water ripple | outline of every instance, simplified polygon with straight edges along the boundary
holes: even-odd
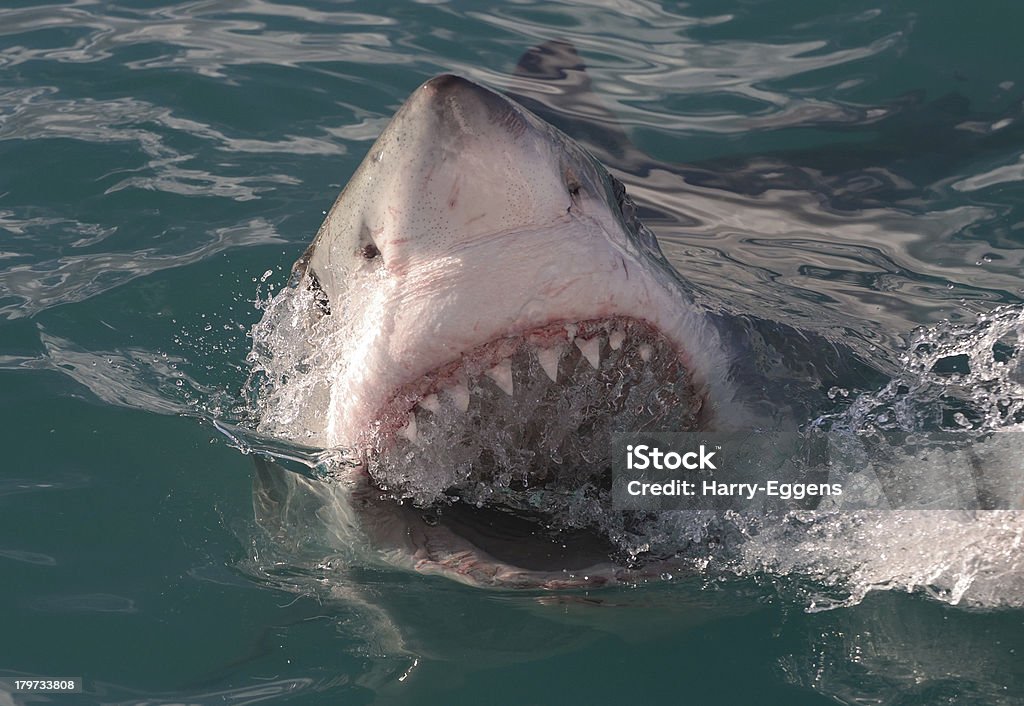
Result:
[[[56,566],[57,560],[52,556],[36,552],[12,549],[4,549],[0,548],[0,557],[9,559],[20,562],[42,566]]]
[[[570,39],[587,58],[588,70],[601,91],[605,104],[624,124],[661,130],[723,133],[740,133],[800,125],[859,123],[880,119],[887,110],[818,96],[807,92],[772,88],[796,77],[898,51],[905,41],[905,29],[884,32],[859,46],[839,48],[818,37],[789,41],[703,41],[700,36],[687,36],[702,28],[726,25],[735,19],[730,14],[701,17],[680,15],[652,3],[630,2],[599,9],[554,2],[540,12],[533,6],[492,7],[488,12],[470,13],[473,17],[511,33],[529,35],[537,40]],[[508,90],[516,90],[518,81],[508,75],[463,64],[458,68]],[[821,29],[807,26],[804,32]]]
[[[165,48],[154,56],[127,62],[124,66],[133,69],[185,68],[209,77],[224,78],[229,66],[269,62],[281,65],[296,65],[307,62],[346,61],[369,63],[395,61],[386,33],[352,30],[356,27],[390,27],[396,21],[380,15],[314,10],[295,5],[260,2],[188,2],[161,8],[140,9],[120,8],[113,11],[104,3],[80,0],[68,5],[46,5],[5,11],[2,35],[21,35],[60,28],[68,29],[73,42],[69,45],[31,49],[16,44],[0,52],[0,67],[11,68],[29,62],[43,60],[64,63],[86,63],[104,61],[128,47]],[[297,22],[296,30],[275,29],[282,17]],[[340,42],[336,31],[338,27],[348,28]]]
[[[13,319],[32,315],[51,307],[84,300],[140,277],[170,268],[186,266],[231,248],[282,242],[272,225],[259,218],[246,224],[214,230],[212,239],[184,253],[170,254],[151,248],[134,251],[65,256],[54,260],[14,266],[0,273],[0,317]]]

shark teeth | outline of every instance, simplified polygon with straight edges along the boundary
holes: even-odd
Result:
[[[562,429],[590,429],[591,419],[611,430],[622,410],[629,410],[638,428],[690,429],[713,416],[689,382],[689,373],[680,355],[658,330],[640,323],[613,320],[567,324],[561,322],[515,337],[502,338],[478,348],[401,389],[382,412],[378,429],[395,441],[396,463],[408,463],[414,455],[440,453],[457,445],[467,445],[466,459],[479,449],[494,449],[499,444],[539,445],[538,460],[561,464],[568,457],[561,445]],[[573,445],[573,458],[592,459],[591,451]],[[532,469],[510,471],[515,479],[531,478]],[[480,455],[482,465],[493,462]],[[547,425],[559,432],[548,434]]]
[[[435,414],[439,413],[440,409],[440,401],[436,394],[429,394],[419,401],[419,406]]]
[[[511,360],[504,360],[486,372],[486,375],[494,381],[501,390],[511,397],[513,394],[513,382],[511,364]]]
[[[577,338],[575,341],[576,346],[594,369],[597,370],[600,365],[600,348],[601,340],[597,337],[586,339]]]
[[[398,430],[398,434],[406,439],[410,442],[414,442],[418,439],[418,434],[416,420],[414,415],[410,414],[407,422],[405,426]]]
[[[543,370],[552,382],[557,382],[558,368],[562,352],[562,347],[554,347],[552,348],[543,348],[537,349],[536,354],[538,362]]]
[[[612,350],[616,351],[620,349],[625,339],[625,334],[623,331],[616,329],[609,335],[609,345]]]
[[[447,389],[447,392],[451,397],[456,407],[459,411],[464,413],[468,411],[470,398],[470,394],[467,386],[464,382],[460,382]]]

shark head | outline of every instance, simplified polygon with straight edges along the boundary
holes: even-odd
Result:
[[[710,429],[725,422],[731,397],[717,333],[661,254],[654,236],[640,223],[622,185],[578,144],[513,101],[461,77],[443,74],[424,83],[396,113],[336,202],[295,271],[299,287],[313,292],[317,316],[344,330],[344,344],[319,415],[320,444],[370,449],[370,457],[407,456],[410,447],[464,450],[451,465],[463,476],[482,454],[492,460],[503,453],[477,446],[487,427],[509,448],[527,449],[530,460],[515,454],[504,457],[510,473],[551,475],[542,468],[582,453],[578,439],[613,431]],[[441,491],[452,479],[441,478],[433,490]]]

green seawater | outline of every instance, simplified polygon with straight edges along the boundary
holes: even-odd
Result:
[[[639,150],[685,174],[668,192],[658,171],[635,163],[609,164],[632,191],[670,259],[708,300],[826,336],[863,360],[877,378],[844,380],[842,397],[868,393],[896,374],[913,329],[949,321],[967,325],[997,306],[1024,308],[1024,88],[1023,7],[1005,3],[616,2],[263,2],[99,3],[0,2],[0,500],[0,680],[83,677],[82,694],[29,694],[0,689],[0,704],[340,703],[491,704],[1024,704],[1024,612],[1018,602],[976,604],[928,590],[929,574],[950,568],[923,565],[915,587],[895,580],[829,611],[816,609],[844,578],[839,566],[807,579],[784,569],[667,578],[657,585],[572,596],[479,590],[405,572],[321,564],[288,560],[287,546],[270,553],[252,514],[252,463],[212,423],[247,419],[248,334],[387,119],[415,87],[436,73],[452,70],[498,89],[521,90],[513,69],[526,49],[551,38],[571,41],[587,65],[596,95]],[[1024,564],[998,577],[1007,597],[1022,595]],[[998,549],[981,541],[964,560],[963,576]],[[1023,522],[1012,515],[1005,531],[1021,540]]]

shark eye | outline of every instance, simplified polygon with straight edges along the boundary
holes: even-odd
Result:
[[[380,252],[376,245],[370,242],[359,250],[359,254],[367,260],[371,260],[379,256]]]
[[[569,182],[567,185],[570,196],[574,199],[578,197],[582,186],[575,182]]]

